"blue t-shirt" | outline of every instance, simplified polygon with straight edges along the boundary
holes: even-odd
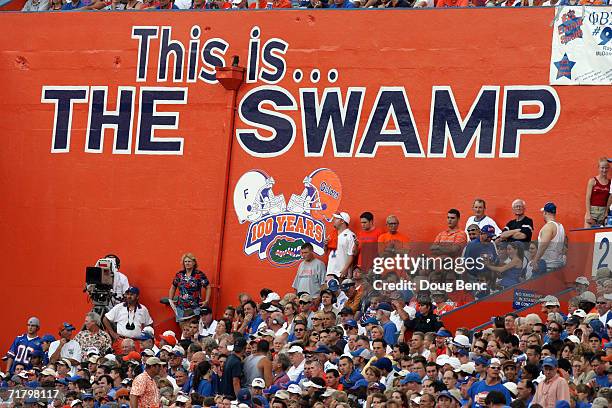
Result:
[[[468,391],[468,395],[472,400],[471,408],[483,408],[486,406],[478,404],[479,398],[483,403],[487,394],[492,391],[496,391],[500,392],[505,396],[507,406],[511,403],[512,399],[510,394],[508,390],[500,383],[490,386],[485,383],[487,382],[483,380],[477,382],[472,385]]]
[[[596,374],[595,379],[596,383],[601,387],[610,387],[610,383],[608,379],[608,375],[606,374],[600,376]]]
[[[196,391],[199,395],[206,397],[215,395],[214,394],[214,393],[212,385],[209,381],[205,379],[201,379]]]
[[[334,3],[329,6],[329,8],[355,8],[354,4],[350,1],[349,0],[345,0],[342,5],[337,5]]]
[[[37,336],[31,339],[25,334],[15,338],[15,339],[7,353],[6,357],[13,359],[13,362],[9,370],[12,375],[16,364],[24,364],[26,369],[31,369],[30,360],[30,356],[33,351],[38,350],[41,354],[43,353],[41,343],[42,343],[41,338]]]
[[[358,370],[354,370],[349,374],[349,378],[347,380],[344,375],[340,378],[340,382],[344,385],[344,389],[348,389],[352,387],[360,380],[364,380],[364,378]]]
[[[61,9],[69,11],[69,10],[73,10],[81,8],[85,6],[82,2],[83,1],[79,0],[79,2],[75,5],[74,6],[72,2],[69,2],[63,5]]]
[[[383,325],[384,332],[384,336],[383,337],[387,344],[391,346],[395,345],[397,342],[397,326],[391,320]]]

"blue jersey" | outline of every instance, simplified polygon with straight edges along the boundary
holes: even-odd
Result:
[[[6,357],[14,359],[12,365],[10,368],[10,373],[13,373],[16,364],[24,364],[27,370],[31,368],[30,361],[30,356],[33,351],[37,350],[42,353],[41,339],[38,336],[32,339],[28,338],[27,334],[25,334],[15,338],[15,339],[7,353]]]

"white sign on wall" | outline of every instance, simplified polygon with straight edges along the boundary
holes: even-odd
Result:
[[[593,277],[597,270],[601,268],[607,268],[612,269],[612,231],[607,232],[595,233],[595,238],[593,256],[593,262],[592,271]]]

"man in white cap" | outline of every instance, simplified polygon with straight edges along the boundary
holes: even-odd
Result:
[[[305,360],[302,347],[296,345],[292,345],[288,350],[289,358],[292,364],[287,373],[291,381],[299,381],[298,379],[303,375],[305,364]]]
[[[160,407],[160,395],[159,390],[156,384],[155,379],[159,374],[163,363],[158,357],[151,357],[146,360],[145,371],[134,378],[130,392],[130,404],[131,408],[143,408]]]
[[[40,326],[40,320],[36,317],[32,317],[28,319],[27,326],[27,330],[25,334],[16,337],[6,355],[6,371],[12,375],[17,364],[23,364],[27,370],[30,368],[29,357],[32,352],[39,349],[42,353],[42,341],[38,334]]]
[[[546,314],[551,313],[560,313],[565,320],[567,317],[565,314],[561,312],[560,307],[560,303],[557,297],[549,295],[542,299],[542,312]]]
[[[337,248],[330,250],[329,255],[326,274],[328,279],[336,277],[341,280],[347,277],[355,256],[356,250],[356,235],[349,229],[350,217],[348,213],[344,212],[333,214],[333,224],[338,233]]]

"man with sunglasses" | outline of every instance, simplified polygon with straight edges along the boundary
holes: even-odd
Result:
[[[153,322],[148,310],[145,306],[139,303],[139,296],[140,292],[137,287],[130,287],[125,294],[125,302],[115,306],[108,312],[104,315],[103,322],[106,330],[114,341],[113,348],[118,351],[122,339],[126,338],[137,339],[142,335],[142,329],[147,326],[152,326]],[[114,323],[116,326],[116,331],[113,327]]]
[[[512,397],[507,388],[502,385],[500,376],[501,366],[500,360],[496,358],[493,358],[487,362],[486,379],[476,382],[469,388],[468,393],[469,399],[466,407],[477,408],[484,408],[486,395],[494,390],[502,393],[506,399],[506,404],[509,405],[512,400]]]
[[[597,301],[596,306],[597,311],[599,319],[603,324],[605,326],[608,322],[612,320],[612,312],[610,311],[612,303],[606,299],[604,295],[599,295],[596,300]]]

